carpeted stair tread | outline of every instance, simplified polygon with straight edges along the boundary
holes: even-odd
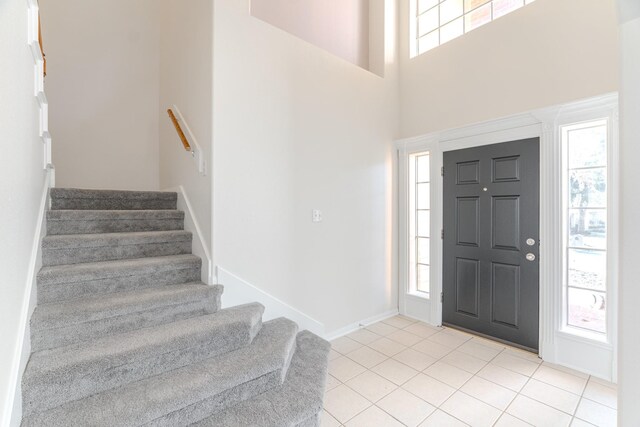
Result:
[[[101,338],[84,343],[79,343],[33,353],[25,371],[22,387],[23,393],[23,410],[25,414],[44,410],[106,390],[112,389],[143,378],[171,370],[249,345],[260,329],[264,307],[259,304],[248,304],[219,311],[213,314],[197,317]]]
[[[198,282],[137,290],[90,297],[55,303],[37,305],[31,319],[31,334],[32,352],[110,335],[157,325],[200,315],[215,313],[220,307],[221,285],[210,286]]]
[[[191,254],[176,255],[119,260],[43,267],[38,274],[38,300],[40,304],[109,293],[167,285],[185,283],[200,280],[200,274],[201,262],[200,258]]]
[[[184,225],[184,212],[176,210],[49,210],[47,214],[47,235],[106,233],[148,231],[182,230]]]
[[[184,254],[191,253],[192,233],[187,231],[178,230],[166,231],[129,232],[121,233],[61,235],[45,236],[42,241],[44,266],[92,262],[106,260],[129,259],[150,256],[160,256]]]
[[[97,209],[114,210],[133,209],[131,210],[150,209],[176,209],[177,201],[177,192],[139,191],[99,190],[64,188],[52,188],[50,192],[51,198],[51,209],[56,210],[66,210],[83,209],[95,210]]]
[[[153,243],[161,243],[185,241],[191,241],[192,233],[184,230],[171,230],[169,231],[158,231],[136,232],[84,234],[66,235],[45,236],[42,241],[43,249],[82,248],[90,248],[102,246],[114,246],[131,245]]]
[[[192,300],[205,298],[210,294],[221,294],[221,285],[209,286],[199,282],[126,292],[117,293],[106,296],[92,297],[57,303],[43,304],[37,306],[32,316],[31,323],[31,328],[36,330],[54,328],[63,324],[87,322],[126,314],[133,311],[144,310],[161,305],[184,303]]]
[[[181,254],[171,256],[149,257],[135,259],[115,260],[66,265],[48,266],[42,268],[37,275],[39,285],[51,285],[67,283],[82,282],[99,279],[131,276],[145,274],[154,271],[167,271],[177,268],[189,268],[198,267],[202,264],[200,258],[191,254]]]
[[[328,369],[328,359],[330,344],[323,339],[307,331],[302,331],[297,336],[296,351],[292,359],[285,381],[282,385],[211,416],[197,423],[193,427],[286,427],[318,425],[319,418],[318,414],[322,411],[325,385]]]
[[[281,384],[295,350],[297,327],[294,322],[282,318],[266,322],[251,345],[167,372],[62,405],[44,412],[31,414],[23,419],[23,427],[42,426],[58,427],[75,425],[92,426],[117,426],[152,425],[180,426],[190,424]]]

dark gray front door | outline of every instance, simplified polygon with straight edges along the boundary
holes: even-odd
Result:
[[[534,350],[538,350],[539,306],[539,139],[535,138],[448,152],[444,152],[444,189],[443,322],[513,343]]]

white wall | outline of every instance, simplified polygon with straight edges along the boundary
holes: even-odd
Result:
[[[405,138],[469,124],[616,91],[618,87],[618,48],[615,0],[537,0],[529,5],[415,58],[409,59],[407,2],[402,2],[405,7],[401,12],[401,133]]]
[[[163,0],[156,3],[160,18],[160,67],[159,72],[160,180],[160,189],[174,188],[182,184],[190,201],[209,250],[212,243],[212,177],[210,172],[205,177],[199,173],[197,163],[184,148],[165,110],[173,105],[178,107],[196,138],[203,152],[207,168],[211,167],[213,87],[213,2],[209,0],[191,0],[186,8],[183,0]]]
[[[640,276],[640,265],[638,261],[638,247],[637,243],[640,239],[640,226],[638,222],[638,212],[640,212],[640,193],[638,189],[640,174],[637,163],[640,156],[640,120],[640,82],[638,78],[640,74],[640,4],[633,0],[622,0],[621,5],[621,44],[622,48],[621,99],[621,194],[621,217],[620,226],[621,232],[620,253],[619,334],[619,393],[619,423],[620,427],[640,425],[640,369],[638,369],[638,354],[640,354],[640,342],[638,328],[640,324],[640,311],[637,306],[640,296],[640,288],[637,281]]]
[[[47,91],[50,103],[50,129],[56,140],[53,150],[53,160],[57,170],[57,187],[69,187],[155,190],[159,188],[158,149],[158,22],[154,0],[41,0],[43,30],[48,62]]]
[[[2,341],[0,348],[0,425],[8,424],[15,384],[17,366],[20,362],[21,336],[24,329],[23,316],[24,301],[31,289],[29,270],[33,254],[33,248],[41,197],[46,188],[43,166],[43,144],[39,136],[39,111],[34,94],[34,60],[27,44],[27,2],[23,0],[5,0],[0,3],[0,119],[0,198],[2,205],[0,216],[0,334]]]
[[[308,0],[304,1],[288,0],[251,0],[251,14],[290,33],[364,68],[369,69],[369,0]]]
[[[395,60],[395,7],[392,1],[386,1],[387,43],[385,78],[381,78],[251,16],[247,1],[217,0],[214,12],[214,234],[215,262],[222,268],[321,322],[329,332],[354,322],[397,308],[397,271],[395,266],[396,250],[391,236],[395,221],[393,140],[397,133],[397,80]],[[311,209],[323,210],[324,220],[320,223],[311,223]],[[383,0],[374,2],[381,8]]]

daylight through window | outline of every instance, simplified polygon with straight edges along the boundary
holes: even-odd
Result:
[[[415,20],[412,27],[415,31],[411,55],[413,57],[421,54],[511,12],[535,0],[412,0],[413,9],[410,18]]]
[[[561,127],[563,155],[563,168],[564,240],[565,246],[564,263],[565,285],[564,289],[565,309],[565,326],[572,327],[599,333],[606,333],[607,289],[607,231],[608,181],[607,177],[608,157],[608,122],[604,119]]]
[[[409,180],[410,186],[409,190],[410,214],[409,222],[410,226],[409,252],[410,256],[409,274],[410,292],[417,293],[428,298],[430,290],[430,192],[430,156],[427,151],[409,156]]]

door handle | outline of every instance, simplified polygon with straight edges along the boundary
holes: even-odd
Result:
[[[534,261],[535,261],[536,257],[535,254],[531,253],[527,253],[526,255],[526,259],[531,262]]]

